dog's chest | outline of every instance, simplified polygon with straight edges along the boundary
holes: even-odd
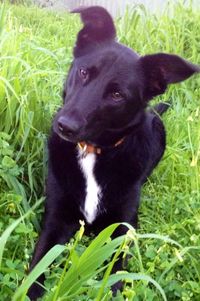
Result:
[[[85,198],[84,203],[80,208],[87,221],[87,222],[91,224],[95,219],[97,215],[98,211],[98,205],[101,199],[101,188],[98,184],[95,178],[94,170],[96,161],[96,155],[92,153],[88,153],[85,157],[79,156],[78,159],[81,170],[85,179]]]

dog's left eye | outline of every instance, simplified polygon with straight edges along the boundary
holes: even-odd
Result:
[[[89,74],[87,70],[83,68],[80,68],[79,70],[79,74],[80,78],[84,80],[84,81],[88,79],[88,76]]]
[[[111,95],[113,100],[115,101],[119,101],[123,99],[124,99],[124,97],[121,92],[117,91],[114,91],[114,93],[113,91]]]

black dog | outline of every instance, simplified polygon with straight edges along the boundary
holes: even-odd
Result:
[[[141,57],[130,49],[115,41],[115,29],[112,18],[105,9],[96,6],[74,10],[75,13],[80,13],[84,25],[83,29],[79,32],[74,50],[74,59],[65,85],[63,94],[64,104],[55,117],[51,136],[49,142],[49,168],[47,186],[47,198],[42,232],[36,247],[31,266],[31,270],[45,253],[55,244],[67,242],[79,228],[79,221],[84,219],[88,228],[97,232],[112,223],[119,222],[127,222],[136,227],[141,186],[161,159],[165,149],[165,132],[163,124],[157,114],[145,111],[147,104],[154,96],[164,93],[168,84],[179,82],[186,79],[196,72],[200,72],[200,68],[175,55],[161,53]],[[29,296],[34,300],[41,294],[41,288],[35,283],[29,291]],[[160,114],[166,109],[167,105],[161,104],[154,109]],[[114,236],[124,234],[126,229],[121,226]],[[114,270],[121,268],[120,261]],[[43,276],[38,280],[43,282]]]

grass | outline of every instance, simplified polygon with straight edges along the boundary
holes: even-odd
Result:
[[[171,101],[172,107],[164,117],[167,133],[167,148],[164,158],[144,187],[141,199],[140,218],[140,228],[136,234],[131,228],[126,236],[112,242],[109,238],[116,224],[104,231],[100,237],[89,239],[83,236],[84,229],[83,225],[75,238],[65,247],[57,246],[48,253],[34,273],[26,278],[26,272],[40,227],[40,223],[43,207],[47,154],[46,143],[53,113],[60,106],[63,81],[72,60],[72,51],[77,33],[81,26],[78,17],[67,14],[48,12],[37,8],[0,4],[0,217],[0,300],[29,300],[25,296],[27,288],[34,280],[37,274],[45,270],[48,279],[45,283],[47,294],[46,300],[121,300],[148,301],[167,300],[198,301],[200,297],[200,186],[200,129],[199,125],[200,111],[200,80],[198,76],[178,85],[171,86],[165,95],[154,100]],[[125,17],[116,21],[119,41],[128,45],[141,54],[160,52],[176,53],[195,63],[200,63],[200,12],[189,7],[185,9],[180,3],[168,7],[161,17],[151,15],[145,11],[143,7],[136,7],[133,13],[126,13]],[[116,251],[116,257],[120,251],[131,253],[128,268],[129,273],[120,273],[110,277],[111,262],[103,265],[104,260]],[[127,278],[124,292],[113,299],[109,290],[110,285],[120,278]],[[135,241],[134,248],[128,247],[131,240]],[[81,276],[78,281],[76,266]]]

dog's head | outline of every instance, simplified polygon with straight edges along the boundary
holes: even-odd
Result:
[[[175,55],[161,53],[150,55],[140,56],[132,50],[116,41],[116,33],[113,21],[108,12],[103,7],[93,6],[95,7],[82,8],[74,10],[75,13],[80,13],[84,26],[78,34],[76,44],[74,48],[74,59],[63,92],[64,104],[57,114],[54,121],[54,130],[60,137],[74,143],[85,141],[90,144],[101,146],[113,145],[118,140],[138,126],[143,118],[145,108],[149,100],[156,96],[165,92],[168,84],[175,83],[185,80],[196,72],[200,72],[200,68],[196,65],[190,63]]]

